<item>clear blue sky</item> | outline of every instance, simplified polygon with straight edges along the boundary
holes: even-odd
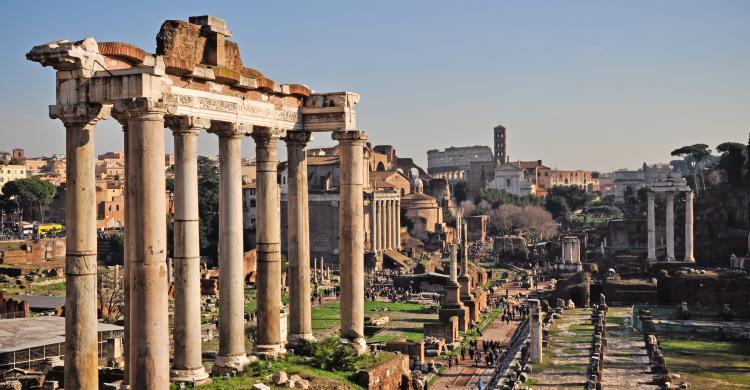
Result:
[[[0,8],[4,17],[0,27],[0,136],[0,150],[22,145],[32,155],[65,152],[62,123],[47,118],[47,105],[54,103],[54,71],[25,60],[24,55],[33,45],[65,38],[73,40],[91,36],[100,41],[126,41],[153,53],[156,35],[163,20],[210,14],[226,19],[246,63],[282,83],[304,83],[317,91],[352,90],[362,95],[358,111],[360,129],[369,131],[371,142],[395,144],[400,155],[413,157],[426,165],[426,149],[492,143],[491,128],[500,122],[509,128],[509,151],[511,159],[543,159],[547,165],[566,169],[583,168],[603,170],[669,160],[669,151],[684,144],[704,142],[714,147],[724,141],[746,142],[750,128],[750,1],[257,1],[229,2],[189,1],[3,1]],[[121,135],[110,120],[97,133],[97,152],[121,149]],[[216,154],[218,144],[213,136],[201,135],[200,153]],[[315,144],[333,143],[327,135],[320,134]],[[246,156],[254,145],[249,139],[243,146]]]

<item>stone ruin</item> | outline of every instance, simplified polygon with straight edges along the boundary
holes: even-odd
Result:
[[[97,122],[113,117],[123,128],[127,204],[125,246],[125,356],[126,383],[136,389],[167,389],[170,380],[192,382],[208,378],[201,361],[201,289],[198,240],[197,136],[205,130],[219,139],[220,198],[219,267],[223,282],[218,286],[220,300],[219,349],[213,369],[217,374],[242,371],[249,361],[245,350],[242,215],[233,211],[242,209],[241,147],[244,136],[254,138],[258,166],[257,187],[257,243],[258,331],[255,355],[273,357],[283,354],[287,340],[292,344],[312,339],[309,287],[310,273],[309,242],[303,238],[310,227],[307,203],[306,146],[313,132],[330,132],[339,145],[341,173],[339,249],[341,278],[341,340],[364,352],[364,245],[362,181],[366,133],[356,128],[356,92],[316,93],[303,84],[281,84],[243,63],[238,44],[230,40],[231,32],[224,20],[211,16],[195,16],[186,21],[168,20],[161,25],[154,54],[125,42],[98,42],[92,38],[75,41],[60,40],[32,47],[25,58],[56,69],[56,103],[48,107],[50,118],[61,120],[66,129],[68,176],[77,178],[68,182],[66,201],[66,224],[69,244],[66,250],[66,330],[65,383],[69,388],[98,389],[99,383],[96,338],[96,312],[97,246],[94,158],[94,135]],[[163,197],[165,192],[164,153],[164,127],[171,128],[175,144],[174,331],[174,357],[170,367],[170,337],[168,316],[166,254],[166,212]],[[279,197],[277,190],[278,140],[286,142],[289,163],[288,250],[290,261],[290,333],[288,339],[282,333]]]

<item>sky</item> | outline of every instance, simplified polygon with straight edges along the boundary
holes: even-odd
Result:
[[[64,129],[60,121],[48,119],[47,106],[54,103],[54,70],[26,60],[24,55],[35,45],[60,39],[76,40],[91,36],[100,41],[124,41],[154,53],[156,35],[163,20],[209,14],[225,19],[246,65],[281,83],[301,83],[318,92],[350,90],[359,93],[358,128],[368,132],[372,144],[394,144],[400,157],[411,157],[426,167],[426,150],[451,146],[492,145],[492,128],[500,123],[507,127],[510,159],[543,160],[546,165],[560,169],[587,169],[605,171],[670,160],[669,151],[686,144],[707,143],[713,148],[724,141],[747,142],[750,125],[750,1],[637,1],[436,1],[209,1],[2,1],[0,6],[4,18],[0,31],[0,149],[24,148],[30,156],[65,153]],[[96,131],[96,153],[122,149],[122,135],[113,119],[100,124]],[[219,143],[214,135],[200,135],[199,154],[216,155]],[[314,147],[334,144],[326,132],[315,136]],[[243,155],[252,156],[254,146],[250,138],[243,145]],[[173,150],[170,136],[166,150]]]

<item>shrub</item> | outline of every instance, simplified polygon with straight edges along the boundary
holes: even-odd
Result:
[[[343,344],[335,337],[331,337],[317,342],[310,343],[310,347],[311,363],[320,369],[334,371],[350,371],[355,370],[358,359],[358,353],[353,347]]]

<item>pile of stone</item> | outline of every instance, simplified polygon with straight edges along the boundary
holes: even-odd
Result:
[[[591,320],[594,330],[591,346],[589,364],[587,368],[587,379],[585,387],[586,390],[602,390],[602,375],[604,356],[607,343],[607,328],[606,330],[608,308],[606,304],[606,300],[604,294],[600,294],[600,303],[597,305],[593,305]]]
[[[681,379],[680,374],[674,373],[669,373],[663,353],[658,343],[657,335],[644,333],[644,338],[645,346],[649,360],[649,365],[651,373],[654,374],[652,383],[659,386],[660,389],[672,389],[676,388],[683,389],[689,388],[689,383],[682,381],[681,385],[675,385],[675,382]]]

